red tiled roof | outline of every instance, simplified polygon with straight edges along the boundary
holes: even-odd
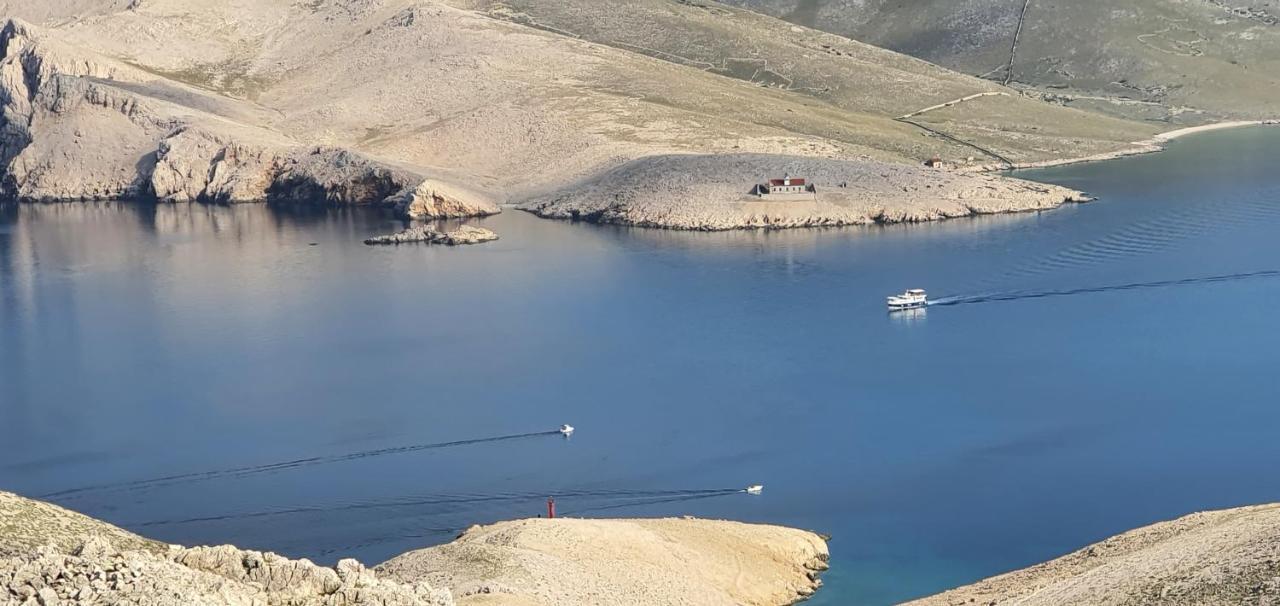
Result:
[[[802,178],[791,178],[790,181],[790,185],[795,186],[802,186],[806,185],[806,180]],[[782,179],[771,179],[768,183],[772,186],[782,186],[786,185],[786,180]]]

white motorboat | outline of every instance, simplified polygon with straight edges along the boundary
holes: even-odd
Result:
[[[744,492],[750,495],[758,495],[762,494],[763,489],[763,485],[752,485],[744,489]]]
[[[900,310],[922,308],[928,305],[927,295],[925,289],[910,289],[901,294],[887,297],[887,304],[890,310]]]
[[[568,437],[574,433],[575,429],[572,425],[565,424],[560,427],[559,431],[563,436]]]

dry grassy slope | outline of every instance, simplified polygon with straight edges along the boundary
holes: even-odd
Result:
[[[966,73],[1003,81],[1022,8],[1027,7],[1013,72],[1013,84],[1080,97],[1071,104],[1132,117],[1194,124],[1228,118],[1268,118],[1280,114],[1280,6],[1273,0],[1138,0],[1120,3],[1103,0],[1060,2],[1013,0],[923,0],[906,4],[893,0],[723,0],[727,3],[748,8],[908,54]],[[1093,96],[1107,97],[1110,101],[1086,99]],[[1122,98],[1156,104],[1128,103]]]
[[[446,0],[456,5],[483,11],[492,16],[574,36],[695,68],[814,98],[841,109],[893,117],[979,93],[1002,93],[999,103],[965,103],[952,108],[945,120],[934,119],[930,127],[947,134],[967,133],[962,139],[984,149],[1000,149],[1005,157],[1021,162],[1099,154],[1151,136],[1157,128],[1043,103],[986,80],[964,75],[911,57],[835,35],[792,25],[755,13],[709,1],[675,0]],[[986,128],[992,109],[998,109],[1001,129]],[[985,156],[970,148],[964,153]]]
[[[948,606],[966,604],[1018,604],[1022,606],[1047,606],[1063,604],[1129,606],[1148,604],[1175,606],[1274,604],[1280,597],[1280,505],[1272,504],[1194,514],[1127,532],[1049,562],[999,576],[910,603],[914,606]]]
[[[673,152],[762,152],[914,162],[934,154],[954,158],[983,154],[890,117],[957,95],[999,88],[916,60],[757,15],[710,4],[670,0],[600,3],[521,0],[504,9],[478,0],[452,0],[460,6],[485,10],[476,12],[427,0],[148,0],[88,5],[80,0],[28,0],[3,4],[8,14],[39,21],[57,38],[137,67],[155,79],[133,85],[132,93],[199,108],[232,121],[278,132],[282,139],[355,148],[424,173],[514,195],[550,187],[639,156]],[[981,105],[962,105],[932,125],[940,130],[967,128],[1016,159],[1029,161],[1112,150],[1152,133],[1151,128],[1010,97],[1000,116],[1014,132],[1031,133],[1057,125],[1067,136],[1044,139],[1005,136],[1000,130],[977,128]],[[765,61],[793,83],[787,87],[767,87],[745,81],[747,66]],[[635,48],[645,42],[662,47],[645,51]],[[709,70],[699,62],[718,63],[723,69]],[[582,31],[569,33],[542,20]],[[751,61],[728,62],[739,54]]]

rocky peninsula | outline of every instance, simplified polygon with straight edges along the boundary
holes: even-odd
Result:
[[[908,604],[912,606],[955,606],[973,604],[1018,604],[1022,606],[1050,606],[1073,604],[1196,606],[1212,604],[1272,604],[1280,600],[1280,504],[1271,504],[1197,513],[1123,533],[1046,563],[1001,575]]]
[[[539,606],[626,604],[721,606],[742,604],[786,606],[804,598],[821,586],[817,575],[828,566],[826,543],[814,533],[771,526],[694,519],[636,520],[537,519],[473,527],[451,544],[405,553],[372,570],[351,559],[342,559],[333,568],[233,546],[189,547],[162,544],[54,505],[0,491],[0,603],[30,606],[127,603],[154,606],[260,606],[267,603],[295,606],[452,606],[456,604]]]
[[[640,159],[556,193],[535,197],[519,206],[542,217],[674,229],[710,231],[749,228],[783,228],[920,222],[973,215],[1046,210],[1068,203],[1090,200],[1084,193],[1066,188],[1009,178],[879,162],[786,157],[761,154],[667,155]],[[815,188],[811,195],[770,197],[752,193],[763,174],[781,177],[785,174],[805,178]]]

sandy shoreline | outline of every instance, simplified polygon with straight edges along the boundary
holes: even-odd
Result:
[[[1103,161],[1163,151],[1167,142],[1188,136],[1213,131],[1247,127],[1280,125],[1280,119],[1269,119],[1265,120],[1239,121],[1228,121],[1178,129],[1157,134],[1146,140],[1133,142],[1133,147],[1106,153],[1078,157],[1022,163],[1015,163],[1010,166],[989,164],[964,170],[964,172],[993,172],[1052,167]]]

